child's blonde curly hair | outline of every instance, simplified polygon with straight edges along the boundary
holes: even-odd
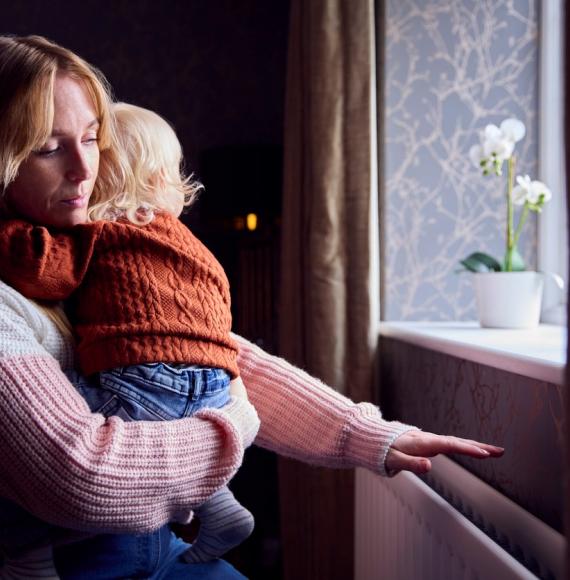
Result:
[[[100,201],[95,200],[88,212],[90,221],[102,219],[113,220],[123,217],[136,224],[142,225],[152,221],[155,211],[166,211],[178,217],[184,208],[194,202],[202,186],[189,175],[185,177],[182,166],[182,152],[179,140],[171,126],[159,115],[147,109],[130,104],[120,102],[112,105],[116,137],[119,151],[119,168],[114,162],[107,163],[102,158],[99,171],[98,184],[100,188],[121,193]]]

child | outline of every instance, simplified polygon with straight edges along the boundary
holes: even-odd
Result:
[[[236,360],[237,348],[230,336],[231,322],[229,285],[221,265],[177,218],[184,206],[190,204],[200,187],[180,174],[181,148],[173,129],[157,113],[120,102],[114,106],[118,138],[133,174],[122,176],[121,196],[103,204],[93,203],[89,217],[95,221],[64,230],[51,230],[16,219],[0,223],[0,268],[3,278],[26,296],[38,300],[61,300],[69,298],[80,369],[85,377],[73,376],[73,381],[94,411],[128,420],[167,420],[188,416],[202,407],[221,407],[228,401],[230,380],[240,380]],[[185,555],[187,562],[204,562],[218,557],[247,538],[253,530],[253,517],[225,487],[194,510],[201,522],[198,538]],[[118,175],[116,167],[108,175]]]

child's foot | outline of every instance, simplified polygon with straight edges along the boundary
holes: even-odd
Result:
[[[242,542],[252,533],[254,526],[254,519],[251,513],[238,502],[228,488],[224,488],[214,494],[194,512],[200,520],[200,527],[197,539],[183,555],[186,562],[193,563],[206,562],[220,557],[229,550]]]

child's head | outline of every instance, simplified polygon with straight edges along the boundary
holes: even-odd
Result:
[[[189,176],[184,176],[181,166],[182,162],[182,150],[175,132],[165,119],[150,110],[126,103],[115,103],[112,108],[117,136],[123,158],[121,165],[129,170],[119,172],[119,179],[123,181],[122,185],[114,184],[122,193],[110,201],[94,205],[90,210],[90,219],[107,219],[123,215],[135,223],[146,223],[152,220],[154,210],[166,211],[176,216],[180,215],[184,207],[190,205],[195,199],[202,186]],[[117,180],[117,168],[103,168],[100,172],[114,173],[109,181]]]

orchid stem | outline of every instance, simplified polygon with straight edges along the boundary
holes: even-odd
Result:
[[[517,246],[524,224],[525,223],[529,212],[529,208],[528,203],[525,203],[514,237],[513,243],[513,247]]]
[[[512,192],[514,180],[515,158],[513,154],[507,161],[508,170],[507,181],[507,190],[506,194],[507,198],[507,224],[506,241],[505,270],[509,272],[512,271],[512,255],[514,247],[516,247],[516,243],[513,237],[513,232],[514,210],[512,198]]]

